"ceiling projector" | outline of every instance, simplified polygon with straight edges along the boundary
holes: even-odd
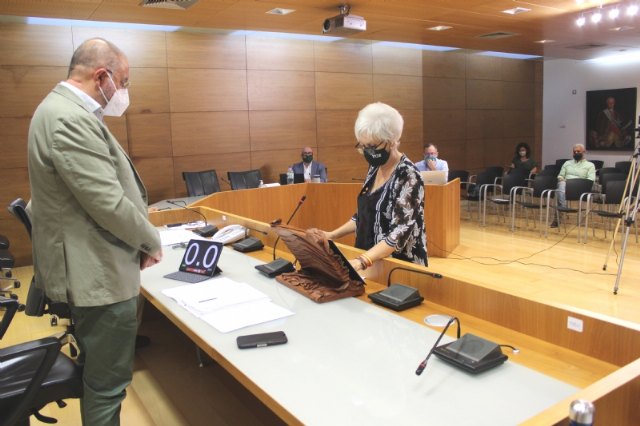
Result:
[[[350,6],[347,5],[339,6],[340,14],[338,15],[324,20],[323,27],[323,34],[330,33],[337,35],[348,35],[366,31],[366,20],[362,17],[349,14]]]

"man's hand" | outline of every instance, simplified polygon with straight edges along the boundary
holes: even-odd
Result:
[[[140,270],[143,270],[158,263],[162,260],[162,248],[159,251],[152,255],[141,252],[140,257]]]
[[[427,165],[428,169],[433,171],[436,170],[436,160],[434,159],[428,159],[426,162],[426,167]]]

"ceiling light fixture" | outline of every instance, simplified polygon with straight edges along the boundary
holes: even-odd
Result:
[[[452,27],[451,26],[443,25],[440,25],[436,26],[428,28],[426,29],[433,31],[442,31],[452,29]]]
[[[637,4],[633,4],[628,6],[626,12],[627,16],[633,16],[637,15],[639,9]]]
[[[620,13],[619,9],[617,7],[615,8],[610,10],[608,14],[609,19],[614,20],[618,18]]]
[[[576,24],[578,27],[582,27],[584,26],[586,22],[586,18],[584,16],[580,16],[580,17],[576,19]]]
[[[291,13],[295,12],[295,9],[275,8],[265,12],[267,14],[278,15],[282,16],[287,15]]]
[[[542,40],[534,41],[534,43],[545,44],[553,43],[557,41],[555,40],[548,39],[544,39]]]
[[[595,24],[599,23],[602,19],[602,13],[598,11],[598,12],[595,13],[591,15],[591,22]]]
[[[517,15],[518,14],[527,12],[531,11],[531,9],[520,7],[510,9],[504,10],[503,9],[502,13],[513,15]]]

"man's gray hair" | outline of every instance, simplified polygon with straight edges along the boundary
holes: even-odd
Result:
[[[394,108],[386,104],[378,102],[367,105],[359,113],[354,127],[356,139],[367,138],[376,143],[385,142],[394,142],[399,140],[403,130],[404,121],[400,113]]]
[[[577,148],[581,148],[584,151],[586,151],[586,149],[584,145],[579,143],[573,146],[573,149]]]

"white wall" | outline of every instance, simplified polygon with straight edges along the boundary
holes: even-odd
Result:
[[[586,91],[638,87],[640,83],[640,64],[614,65],[604,65],[591,62],[563,59],[545,61],[544,66],[543,105],[543,134],[542,151],[543,165],[555,163],[556,158],[570,158],[572,145],[576,143],[585,144],[586,112]],[[603,160],[605,167],[612,167],[616,161],[630,160],[631,152],[625,153],[609,151],[592,151],[587,153],[587,158]],[[636,110],[640,112],[638,105]]]

